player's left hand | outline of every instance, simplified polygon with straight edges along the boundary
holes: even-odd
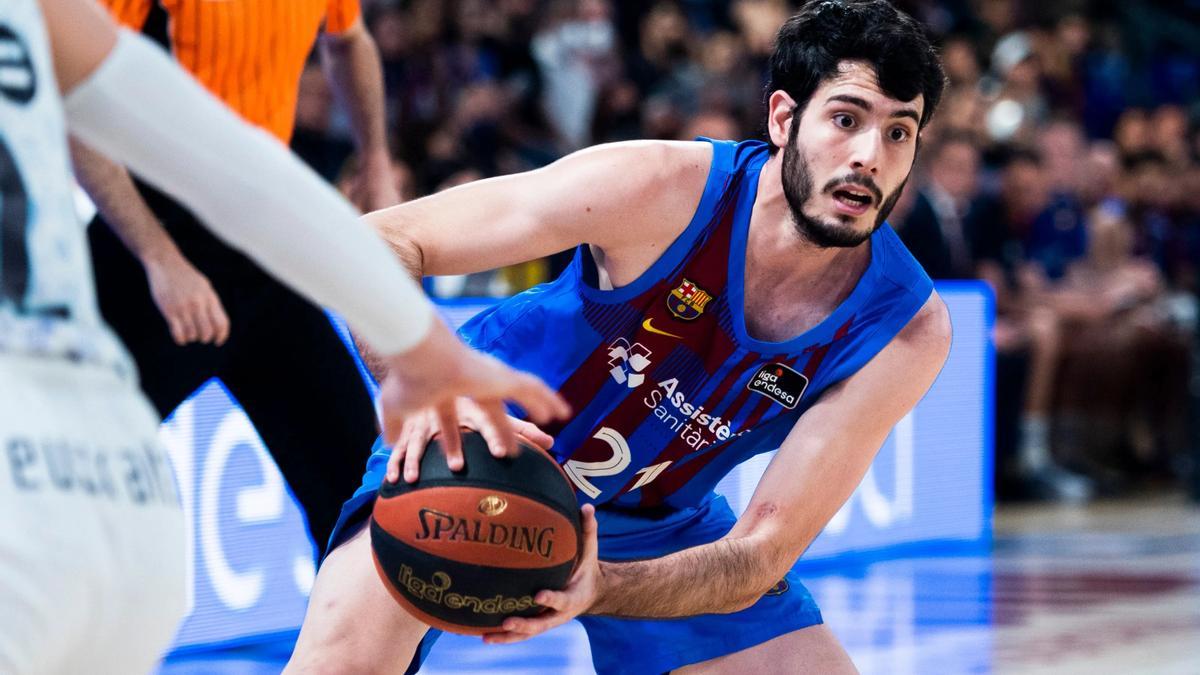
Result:
[[[503,632],[491,633],[484,636],[484,641],[489,644],[510,644],[528,639],[567,622],[590,609],[595,603],[601,591],[601,575],[598,558],[597,523],[592,505],[586,503],[581,509],[583,536],[583,545],[580,563],[565,588],[560,591],[543,590],[537,593],[534,600],[547,609],[542,614],[531,618],[511,617],[502,623]]]

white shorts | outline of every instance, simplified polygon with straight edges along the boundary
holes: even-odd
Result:
[[[158,417],[135,386],[104,367],[74,364],[57,359],[0,355],[0,673],[34,674],[83,673],[139,674],[151,670],[164,653],[186,611],[185,525],[168,457],[157,439]]]

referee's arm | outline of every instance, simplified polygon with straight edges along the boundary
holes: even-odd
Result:
[[[162,315],[173,340],[180,346],[196,342],[221,346],[230,334],[230,321],[221,301],[207,277],[191,264],[176,244],[135,186],[126,168],[114,162],[72,137],[70,142],[71,158],[76,179],[91,199],[107,225],[138,260],[144,269],[152,299]]]
[[[393,173],[387,139],[382,70],[378,50],[359,14],[343,29],[337,24],[338,18],[331,13],[319,42],[322,64],[338,102],[347,109],[359,157],[358,172],[353,202],[362,210],[368,212],[392,206],[400,201]],[[337,0],[341,4],[346,4],[345,0]]]

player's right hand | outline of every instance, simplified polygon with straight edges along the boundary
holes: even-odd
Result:
[[[405,421],[399,440],[393,445],[387,468],[387,480],[395,483],[402,475],[405,481],[411,483],[418,479],[420,462],[428,442],[440,433],[443,438],[451,434],[458,436],[457,429],[446,430],[441,427],[437,410],[428,409],[408,417]],[[487,413],[471,399],[461,398],[455,403],[459,426],[481,432],[488,427],[490,420]],[[553,438],[531,422],[508,416],[507,422],[521,439],[548,452],[553,444]],[[444,439],[441,445],[446,448],[447,463],[451,470],[458,471],[465,466],[461,443],[457,443],[452,451]],[[489,448],[494,456],[500,457],[505,456],[503,448],[495,449],[489,441]]]
[[[207,343],[219,346],[224,344],[230,334],[230,321],[219,298],[206,277],[181,255],[175,254],[164,258],[146,261],[144,266],[153,300],[166,321],[173,340],[180,346],[193,342]]]
[[[517,449],[515,421],[506,414],[505,401],[521,407],[534,424],[543,424],[570,415],[570,407],[559,395],[534,376],[514,370],[493,357],[466,347],[438,318],[426,337],[412,349],[384,359],[388,372],[380,386],[379,401],[384,444],[394,448],[400,443],[406,420],[425,409],[432,408],[439,429],[457,430],[460,426],[457,399],[462,396],[472,399],[478,408],[473,419],[494,456],[508,456]],[[442,440],[442,446],[448,457],[462,457],[461,439],[458,433],[447,433]],[[399,478],[388,473],[393,481]]]

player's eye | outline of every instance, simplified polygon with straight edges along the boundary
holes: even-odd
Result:
[[[850,129],[855,127],[856,121],[853,116],[845,113],[839,113],[834,115],[832,119],[835,125],[844,129]]]
[[[907,140],[910,135],[908,130],[903,127],[894,127],[889,133],[890,139],[895,142],[903,142]]]

